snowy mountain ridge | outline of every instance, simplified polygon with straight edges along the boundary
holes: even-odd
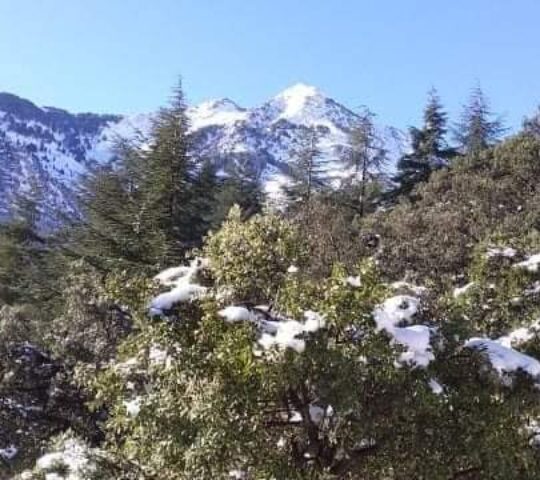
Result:
[[[188,108],[196,156],[213,162],[219,170],[225,173],[238,169],[247,174],[258,176],[269,193],[274,195],[286,180],[291,153],[297,147],[302,131],[308,127],[316,129],[320,140],[319,147],[327,165],[327,176],[338,179],[344,172],[339,156],[347,141],[347,133],[357,116],[351,110],[325,95],[315,87],[297,83],[255,108],[243,108],[228,98],[206,101]],[[72,188],[81,175],[94,165],[109,161],[112,157],[113,140],[119,136],[130,138],[138,132],[147,133],[150,129],[152,114],[122,115],[75,114],[52,107],[38,107],[31,102],[8,93],[0,93],[0,218],[9,217],[9,207],[14,196],[26,190],[30,182],[36,182],[42,187],[46,205],[64,211],[74,208]],[[381,127],[381,131],[394,141],[390,128]],[[391,148],[395,150],[397,142]]]

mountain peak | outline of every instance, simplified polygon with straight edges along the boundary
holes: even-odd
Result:
[[[202,103],[189,109],[189,114],[192,124],[192,129],[196,130],[207,126],[233,124],[237,121],[244,119],[246,115],[246,111],[231,100],[227,98],[220,98],[222,99],[209,100]]]
[[[317,87],[300,82],[293,85],[284,90],[276,96],[276,98],[283,99],[293,99],[304,100],[308,98],[317,97],[323,96],[321,92]]]
[[[203,111],[244,111],[240,106],[230,99],[225,97],[225,98],[214,99],[205,101],[193,108]]]

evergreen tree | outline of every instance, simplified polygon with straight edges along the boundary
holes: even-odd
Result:
[[[155,226],[147,221],[146,211],[148,207],[142,194],[141,187],[146,171],[144,153],[139,146],[120,140],[115,148],[116,164],[97,168],[86,177],[79,190],[79,208],[82,218],[78,220],[69,235],[70,239],[68,251],[77,258],[84,258],[93,265],[103,270],[109,270],[115,268],[132,268],[156,263],[165,249],[163,237]]]
[[[443,108],[436,90],[432,89],[429,93],[428,102],[424,110],[422,128],[410,127],[410,134],[412,151],[399,159],[397,166],[397,173],[392,180],[399,186],[390,193],[393,198],[399,195],[409,195],[416,185],[427,180],[433,171],[448,164],[449,159],[456,154],[454,150],[448,146],[445,140],[447,119],[447,115]]]
[[[316,129],[313,127],[307,128],[301,127],[298,145],[293,151],[291,159],[290,170],[291,183],[284,189],[290,205],[293,209],[309,208],[314,195],[325,188],[325,181],[323,177],[324,169],[324,162],[321,157],[321,152],[318,147],[319,138]]]
[[[216,195],[219,190],[219,182],[216,173],[216,168],[210,161],[206,160],[195,174],[190,193],[192,197],[193,207],[193,215],[192,222],[193,234],[196,239],[202,240],[203,236],[208,232],[213,223],[214,212],[217,207],[217,199]]]
[[[344,162],[348,170],[352,171],[352,175],[346,182],[344,186],[345,197],[349,199],[349,203],[361,218],[365,215],[369,194],[377,190],[376,184],[387,161],[387,153],[383,139],[378,133],[374,123],[374,114],[368,109],[364,109],[359,115],[357,121],[349,133],[349,143],[345,151]]]
[[[540,107],[538,107],[536,112],[530,117],[525,119],[523,123],[523,130],[527,133],[532,135],[540,139]]]
[[[240,173],[235,171],[221,181],[215,197],[215,205],[212,214],[212,228],[219,228],[226,218],[230,210],[235,205],[239,205],[244,219],[261,212],[264,198],[258,177],[248,177]]]
[[[196,243],[197,238],[193,231],[193,223],[195,215],[190,189],[196,174],[195,161],[191,154],[188,119],[186,113],[186,105],[181,83],[176,88],[168,107],[161,109],[153,124],[149,149],[145,154],[145,173],[142,179],[141,189],[144,205],[143,217],[149,224],[153,224],[158,231],[162,232],[166,242],[166,256],[172,259],[179,256]]]
[[[176,261],[189,249],[198,245],[202,237],[210,227],[217,183],[213,167],[207,162],[199,167],[191,154],[191,142],[185,102],[182,87],[178,86],[168,107],[161,109],[154,121],[148,138],[140,138],[133,143],[121,139],[116,147],[116,159],[115,164],[100,168],[88,176],[79,195],[82,213],[82,221],[76,235],[72,235],[71,249],[77,257],[83,257],[95,267],[107,269],[151,266]]]
[[[465,154],[476,154],[485,149],[497,143],[506,129],[503,125],[502,120],[494,115],[490,108],[490,103],[480,87],[476,87],[471,93],[469,101],[463,110],[460,121],[456,126],[454,134],[456,141],[461,152]]]
[[[35,178],[31,176],[27,191],[16,195],[11,210],[11,218],[7,223],[0,225],[0,301],[7,304],[22,303],[38,303],[46,298],[52,287],[52,281],[47,276],[46,269],[49,246],[46,238],[40,231],[41,214],[42,190]]]

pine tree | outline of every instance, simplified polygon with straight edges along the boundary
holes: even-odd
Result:
[[[148,173],[145,152],[138,142],[132,142],[119,138],[114,148],[114,164],[97,167],[87,175],[79,188],[78,195],[78,208],[81,217],[70,221],[72,225],[68,235],[68,243],[65,248],[68,254],[76,258],[83,258],[95,267],[103,271],[108,271],[115,268],[127,269],[138,268],[155,264],[162,255],[165,248],[163,237],[154,224],[148,222],[145,214],[148,208],[141,187]]]
[[[243,218],[246,219],[260,212],[264,201],[264,197],[258,177],[248,177],[239,172],[235,171],[221,181],[215,197],[215,202],[214,209],[212,213],[212,220],[211,224],[213,229],[220,227],[225,220],[231,208],[235,205],[239,205]]]
[[[216,173],[216,168],[211,161],[205,160],[202,165],[195,175],[190,192],[193,204],[192,217],[193,236],[200,241],[212,226],[213,222],[214,211],[218,208],[216,195],[219,190],[218,179]]]
[[[117,144],[114,164],[100,168],[87,177],[79,194],[82,219],[76,235],[72,235],[71,249],[76,257],[83,257],[95,267],[107,270],[114,268],[143,268],[176,261],[189,249],[197,246],[210,226],[217,182],[213,167],[207,162],[199,166],[191,154],[191,141],[183,91],[180,85],[175,91],[169,106],[160,110],[156,117],[148,138],[140,138],[133,142],[121,140]]]
[[[531,117],[527,118],[523,121],[523,128],[524,132],[532,135],[540,139],[540,107],[538,107],[537,110]]]
[[[502,135],[506,130],[500,117],[496,117],[491,110],[489,102],[479,85],[471,93],[468,104],[464,106],[460,122],[456,125],[454,135],[461,152],[465,154],[475,154],[498,143]]]
[[[377,182],[387,161],[387,152],[383,139],[379,134],[374,123],[374,115],[367,107],[358,116],[357,121],[349,133],[349,143],[343,158],[346,168],[352,172],[351,176],[345,183],[344,188],[345,196],[349,199],[349,203],[361,218],[365,215],[369,194]]]
[[[399,186],[390,193],[394,198],[400,195],[409,195],[416,185],[422,182],[426,182],[433,171],[447,165],[449,161],[456,153],[446,142],[445,137],[447,130],[447,115],[443,108],[436,90],[432,89],[429,93],[428,101],[424,111],[422,128],[410,127],[410,134],[412,151],[399,159],[397,166],[397,173],[392,180]]]
[[[181,83],[178,84],[168,107],[161,109],[154,122],[150,137],[151,141],[149,148],[145,155],[145,165],[146,171],[140,187],[144,201],[144,219],[162,233],[166,241],[166,257],[177,258],[196,243],[197,238],[193,231],[194,212],[190,189],[196,173],[195,161],[191,154],[188,119],[186,113],[186,105]]]
[[[40,230],[41,214],[42,190],[36,180],[31,175],[27,192],[16,194],[11,210],[11,218],[7,223],[0,225],[0,301],[7,304],[22,303],[37,303],[47,297],[47,293],[52,287],[51,279],[47,278],[46,261],[48,250],[47,240]]]
[[[314,195],[319,192],[325,189],[324,168],[324,164],[318,144],[319,140],[317,130],[313,127],[307,128],[299,127],[301,128],[297,146],[292,152],[290,171],[291,183],[284,189],[287,197],[289,205],[294,209],[301,209],[305,207],[309,208]]]

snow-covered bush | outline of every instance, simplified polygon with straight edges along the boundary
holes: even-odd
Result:
[[[534,478],[540,469],[539,459],[527,436],[526,421],[538,413],[535,360],[512,349],[493,348],[487,339],[479,341],[471,333],[482,333],[452,309],[452,301],[428,302],[425,288],[405,284],[387,285],[381,281],[375,262],[367,261],[351,272],[337,265],[330,277],[320,281],[303,274],[290,225],[275,217],[257,217],[246,224],[230,218],[223,231],[216,233],[203,250],[211,259],[165,271],[156,278],[170,288],[201,286],[199,275],[205,279],[204,295],[176,296],[155,316],[157,296],[147,302],[151,312],[122,346],[117,360],[96,377],[85,377],[95,394],[94,407],[106,407],[110,414],[106,427],[110,455],[128,470],[130,465],[146,478],[175,479],[256,478],[280,479],[427,478],[431,479],[466,478],[508,479],[518,471],[523,479]]]

